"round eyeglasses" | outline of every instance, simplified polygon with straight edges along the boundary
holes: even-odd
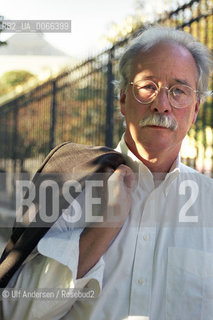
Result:
[[[132,90],[134,98],[140,103],[144,104],[148,104],[152,102],[157,96],[162,88],[166,89],[168,92],[168,99],[172,107],[179,108],[185,108],[190,106],[193,102],[195,97],[195,93],[198,93],[198,91],[193,89],[187,85],[181,84],[176,84],[169,88],[167,87],[163,87],[159,88],[155,82],[148,80],[140,80],[136,82],[131,82],[128,84],[132,85]]]

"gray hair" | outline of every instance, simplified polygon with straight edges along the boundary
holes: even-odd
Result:
[[[126,90],[129,81],[131,64],[134,58],[139,51],[143,53],[147,52],[151,48],[155,45],[161,42],[168,41],[174,42],[186,48],[192,55],[194,59],[198,70],[197,89],[200,92],[199,97],[204,100],[206,96],[210,95],[212,91],[208,91],[208,84],[209,78],[213,65],[211,55],[207,47],[200,42],[195,39],[192,35],[184,31],[177,30],[177,29],[159,26],[155,26],[146,28],[142,33],[131,42],[129,46],[121,57],[119,63],[120,85],[120,89]]]

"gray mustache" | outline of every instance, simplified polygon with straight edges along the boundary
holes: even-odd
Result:
[[[141,119],[139,123],[140,127],[143,127],[151,125],[155,126],[159,126],[167,128],[173,131],[175,131],[178,127],[178,126],[177,122],[173,119],[170,118],[166,115],[155,113],[153,113],[153,114],[145,118]]]

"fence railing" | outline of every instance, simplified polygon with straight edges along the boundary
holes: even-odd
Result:
[[[118,61],[128,42],[137,34],[143,30],[144,25],[141,26],[126,38],[116,43],[109,49],[51,80],[12,100],[0,105],[0,174],[5,175],[5,181],[2,180],[0,190],[0,198],[6,199],[5,190],[9,198],[13,192],[13,175],[22,172],[33,174],[45,156],[55,145],[68,140],[78,143],[94,145],[105,145],[113,147],[117,144],[124,130],[123,125],[123,119],[120,114],[119,103],[112,81],[118,77]],[[187,138],[183,145],[182,154],[183,161],[189,164],[202,172],[213,176],[213,102],[210,97],[201,107],[200,113],[195,127],[191,129]],[[213,0],[193,0],[171,12],[165,12],[155,23],[183,29],[191,33],[212,50],[213,46]]]

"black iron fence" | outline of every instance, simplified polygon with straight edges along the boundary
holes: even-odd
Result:
[[[109,49],[51,80],[18,97],[7,102],[0,106],[0,174],[8,173],[1,182],[0,197],[7,199],[13,191],[13,173],[25,172],[33,174],[47,153],[56,145],[64,141],[70,140],[77,143],[96,145],[105,145],[113,147],[117,144],[124,130],[122,118],[119,109],[119,102],[112,81],[117,78],[118,61],[128,42],[145,27],[142,25],[125,39],[118,42]],[[202,172],[213,176],[213,102],[210,98],[202,105],[196,126],[192,128],[183,146],[182,153],[182,160]],[[212,50],[213,46],[213,0],[193,0],[171,12],[165,12],[156,23],[183,29],[191,33]]]

